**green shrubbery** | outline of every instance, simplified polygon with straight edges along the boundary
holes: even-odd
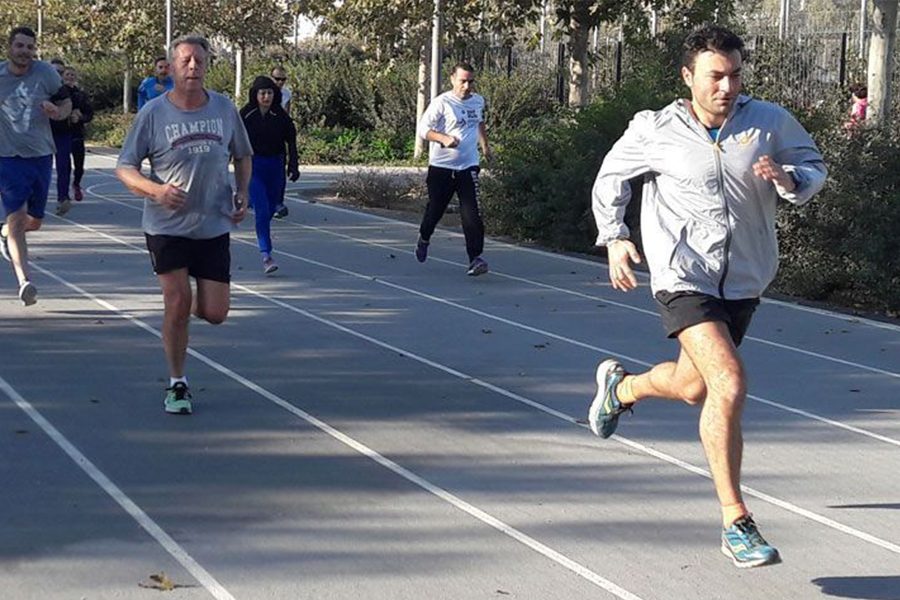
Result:
[[[778,220],[782,259],[781,269],[772,290],[804,298],[900,317],[900,175],[900,109],[892,118],[893,127],[886,130],[863,130],[852,134],[843,128],[849,106],[847,93],[837,88],[822,91],[814,105],[802,104],[793,87],[791,73],[778,73],[785,63],[778,58],[786,52],[797,51],[777,43],[758,51],[751,64],[746,90],[752,95],[784,104],[801,120],[814,137],[830,170],[826,188],[803,208],[781,203]],[[590,189],[604,155],[624,130],[633,113],[645,108],[659,108],[687,91],[677,78],[676,53],[657,48],[638,61],[640,72],[631,76],[626,84],[599,99],[575,116],[564,111],[525,121],[519,127],[502,132],[495,144],[498,156],[495,167],[484,180],[484,215],[490,231],[567,250],[584,251],[593,245],[595,228],[590,211]],[[626,218],[634,233],[639,202],[633,202]]]
[[[784,206],[779,213],[782,265],[775,289],[792,295],[900,316],[900,161],[900,130],[866,130],[849,133],[838,123],[818,131],[817,140],[829,168],[829,177],[825,188],[812,202],[799,208]]]
[[[849,133],[842,127],[849,106],[847,94],[836,87],[822,90],[813,106],[803,101],[786,57],[803,52],[787,42],[758,47],[747,68],[746,92],[782,104],[792,110],[814,136],[831,171],[824,191],[802,208],[784,204],[779,209],[782,267],[773,289],[787,294],[897,315],[900,311],[900,194],[900,114],[893,115],[892,129]],[[602,95],[590,106],[576,114],[555,106],[553,72],[529,69],[508,78],[504,73],[478,72],[478,91],[486,97],[488,128],[496,158],[483,177],[483,211],[489,231],[566,250],[585,251],[593,246],[595,231],[590,209],[590,190],[602,159],[637,110],[661,107],[686,91],[678,76],[676,39],[630,48],[633,71],[623,85]],[[414,141],[417,64],[410,62],[377,67],[351,46],[336,49],[311,48],[292,58],[251,61],[246,65],[244,86],[276,64],[285,66],[295,97],[292,114],[299,126],[298,146],[303,163],[387,163],[411,160]],[[133,117],[115,112],[121,100],[120,72],[111,58],[80,67],[82,86],[92,94],[97,108],[110,107],[111,112],[98,114],[88,133],[95,143],[119,146]],[[413,195],[424,198],[422,190],[385,188],[372,177],[360,176],[344,193],[368,196],[384,193],[388,206],[402,205]],[[209,70],[208,87],[230,95],[233,88],[233,68],[226,60],[217,61]],[[627,222],[639,233],[635,216],[640,202],[633,202]]]
[[[96,112],[93,121],[87,125],[86,138],[92,143],[103,146],[120,147],[124,142],[127,133],[134,119],[134,114],[124,114],[118,110]]]

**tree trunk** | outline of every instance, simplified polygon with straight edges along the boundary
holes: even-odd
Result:
[[[239,105],[242,91],[241,87],[243,75],[243,50],[239,45],[235,51],[235,91],[234,102]]]
[[[416,126],[425,112],[427,102],[428,74],[428,68],[429,58],[426,45],[420,46],[417,85],[416,118]],[[415,140],[414,158],[419,159],[422,155],[425,149],[425,142],[420,136],[416,135]]]
[[[574,12],[569,23],[569,106],[575,108],[581,108],[587,105],[589,100],[588,87],[588,50],[590,34],[590,28],[585,21],[579,18]]]
[[[132,104],[131,90],[132,86],[132,73],[131,58],[126,58],[126,65],[123,78],[123,113],[127,114],[131,112]]]
[[[893,53],[896,37],[898,0],[873,0],[872,34],[869,47],[868,70],[868,96],[867,123],[877,126],[886,124],[890,116],[891,106],[891,83],[893,67]]]

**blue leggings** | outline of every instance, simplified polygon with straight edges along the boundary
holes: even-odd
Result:
[[[281,201],[283,189],[285,185],[285,167],[284,156],[254,156],[252,158],[252,175],[250,183],[250,201],[254,209],[256,230],[259,248],[261,253],[271,253],[272,249],[271,232],[270,224],[277,207]]]

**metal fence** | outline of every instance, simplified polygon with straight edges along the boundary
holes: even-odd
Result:
[[[764,52],[767,46],[779,44],[787,50],[782,52],[778,73],[790,81],[792,100],[806,104],[814,103],[826,93],[848,88],[849,84],[866,81],[866,62],[871,31],[860,20],[860,9],[845,7],[809,9],[803,1],[790,3],[791,9],[785,20],[778,15],[762,13],[738,15],[738,25],[751,57],[747,67],[749,79],[765,75],[753,71],[753,55]],[[633,53],[622,39],[618,27],[612,25],[594,32],[591,42],[591,66],[589,74],[589,91],[593,94],[612,88],[633,73]],[[510,72],[525,68],[541,68],[556,73],[556,95],[560,102],[565,102],[568,92],[568,60],[564,43],[547,44],[544,53],[516,48],[490,49],[492,59],[485,67]],[[894,68],[895,86],[900,78],[900,68]],[[895,54],[895,63],[900,63],[900,49]]]

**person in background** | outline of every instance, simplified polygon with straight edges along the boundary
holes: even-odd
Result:
[[[71,178],[71,162],[72,134],[70,120],[51,120],[51,129],[53,136],[55,148],[55,154],[54,158],[56,170],[57,207],[55,213],[59,216],[65,215],[70,209],[72,203],[69,193]],[[63,60],[59,58],[53,58],[50,62],[64,83],[64,74],[66,66]]]
[[[296,181],[299,176],[295,125],[279,103],[279,91],[276,83],[267,76],[257,76],[250,90],[248,101],[240,111],[241,116],[253,149],[253,166],[250,187],[250,201],[254,211],[257,237],[265,275],[273,273],[279,268],[272,256],[271,221],[282,197],[285,181],[285,164],[290,181]]]
[[[458,63],[451,70],[452,89],[434,98],[423,115],[417,127],[417,135],[430,143],[428,174],[426,180],[429,198],[421,223],[415,251],[416,260],[426,262],[431,237],[454,194],[458,197],[469,265],[467,275],[478,276],[488,272],[488,264],[482,256],[484,244],[484,228],[478,201],[480,166],[478,148],[479,144],[486,161],[491,158],[484,119],[485,102],[483,97],[474,92],[475,75],[473,67],[466,63]]]
[[[280,104],[285,113],[290,117],[291,108],[293,95],[291,90],[286,84],[287,78],[286,71],[279,66],[272,69],[271,74],[271,78],[276,84],[279,90]],[[275,209],[274,218],[281,219],[289,215],[289,211],[284,201],[284,197],[286,190],[286,182],[281,193],[281,197]]]
[[[862,126],[866,120],[868,103],[867,96],[867,87],[859,82],[850,86],[851,98],[851,105],[849,113],[849,119],[845,124],[845,129],[856,129]]]
[[[169,75],[170,64],[166,56],[159,56],[154,62],[154,75],[145,78],[138,87],[137,98],[137,108],[139,111],[151,100],[159,96],[172,89],[174,85],[173,79]]]
[[[63,73],[63,82],[69,89],[73,108],[69,118],[71,134],[71,149],[73,164],[73,197],[76,202],[82,201],[84,196],[81,184],[84,173],[85,153],[85,125],[93,119],[94,112],[87,95],[78,87],[77,72],[74,67],[67,66]]]

